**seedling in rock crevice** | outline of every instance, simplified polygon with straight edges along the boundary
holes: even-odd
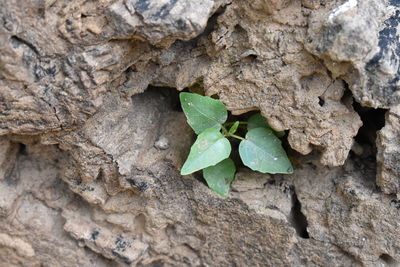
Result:
[[[220,101],[209,97],[191,93],[182,92],[180,95],[180,100],[182,108],[187,118],[188,123],[198,136],[191,148],[188,157],[181,170],[181,175],[187,175],[203,169],[203,175],[209,187],[218,194],[224,197],[228,195],[231,183],[234,179],[236,168],[233,161],[229,157],[231,153],[231,145],[228,138],[232,138],[240,140],[239,149],[239,155],[244,165],[255,171],[274,174],[279,173],[286,174],[294,172],[292,166],[283,148],[282,148],[280,139],[276,136],[280,134],[270,128],[263,117],[259,113],[250,117],[247,122],[240,121],[230,122],[226,122],[228,115],[225,105]],[[237,130],[244,127],[247,131],[245,137],[237,135]]]

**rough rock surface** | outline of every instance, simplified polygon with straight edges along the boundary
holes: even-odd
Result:
[[[345,90],[345,83],[340,79],[332,79],[323,65],[304,49],[303,43],[305,39],[308,12],[302,9],[301,3],[297,1],[280,4],[282,9],[273,11],[273,16],[256,3],[250,4],[244,1],[231,6],[218,18],[221,22],[212,34],[213,50],[209,52],[213,59],[210,72],[205,75],[204,82],[207,94],[218,94],[232,112],[237,114],[251,110],[260,109],[272,127],[279,131],[289,130],[289,142],[292,148],[303,154],[311,153],[313,146],[323,151],[321,159],[322,164],[335,166],[343,164],[352,145],[352,140],[361,125],[361,121],[351,106],[351,101],[346,100],[340,102]],[[337,126],[339,120],[341,125],[339,131]]]
[[[349,85],[356,100],[364,105],[373,107],[388,108],[399,103],[400,96],[398,79],[400,72],[399,58],[400,54],[397,27],[399,23],[400,9],[400,4],[398,0],[383,1],[375,0],[360,1],[356,0],[350,0],[333,9],[331,3],[327,8],[322,8],[313,14],[310,20],[306,45],[307,49],[312,53],[322,58],[334,77],[342,77]]]
[[[392,108],[387,113],[385,121],[386,123],[385,127],[379,131],[376,143],[378,148],[377,158],[378,166],[377,185],[379,185],[386,194],[395,194],[400,193],[400,170],[398,165],[400,158],[400,151],[399,147],[400,135],[399,128],[400,130],[400,107],[399,105]]]
[[[400,8],[398,1],[250,0],[116,0],[86,1],[44,0],[26,1],[0,1],[0,266],[239,266],[375,266],[400,264],[400,200],[394,194],[399,194],[399,68],[400,56],[397,30]],[[207,95],[218,95],[232,113],[238,115],[254,110],[260,110],[274,130],[287,130],[288,152],[295,166],[295,174],[285,176],[254,173],[245,168],[239,169],[229,197],[221,200],[204,185],[201,175],[180,177],[179,170],[193,141],[193,135],[179,109],[178,90],[201,87]],[[376,145],[370,139],[368,144],[356,141],[360,134],[376,135],[372,129],[360,129],[362,123],[374,125],[372,118],[360,118],[354,101],[365,107],[388,109],[385,126],[378,134]],[[377,165],[373,154],[377,150]]]

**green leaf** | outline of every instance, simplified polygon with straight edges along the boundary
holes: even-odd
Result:
[[[234,180],[234,176],[236,169],[233,161],[229,158],[228,158],[213,166],[203,169],[203,175],[210,189],[211,189],[218,194],[223,197],[227,197],[230,189],[230,183]]]
[[[249,132],[252,129],[262,127],[266,128],[271,129],[266,120],[260,113],[258,113],[253,115],[248,119],[248,123],[247,128]]]
[[[265,118],[259,113],[253,115],[248,119],[248,123],[247,128],[250,132],[251,129],[262,127],[273,130],[268,124]],[[281,137],[285,135],[285,132],[283,131],[278,132],[274,131],[275,135],[279,137]]]
[[[246,140],[241,141],[239,148],[239,154],[244,164],[253,170],[265,173],[269,173],[273,174],[278,173],[293,173],[293,168],[284,150],[281,145],[281,141],[276,137],[271,129],[260,127],[250,130],[246,135]]]
[[[226,138],[217,130],[213,128],[210,128],[205,130],[198,136],[196,141],[192,146],[188,157],[181,170],[181,175],[186,175],[210,166],[212,166],[229,157],[231,150],[231,146],[227,138]]]
[[[236,121],[231,127],[229,130],[229,134],[235,134],[235,133],[237,130],[240,123],[239,121]]]
[[[188,123],[197,134],[209,128],[214,128],[220,131],[222,124],[227,120],[227,110],[225,106],[221,101],[213,99],[207,96],[203,96],[195,94],[183,92],[179,95],[182,108],[187,118]]]

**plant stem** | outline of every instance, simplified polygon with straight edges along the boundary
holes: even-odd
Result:
[[[229,122],[221,125],[222,130],[222,134],[226,137],[232,137],[240,140],[244,140],[246,139],[242,137],[234,134],[230,134],[226,127],[230,127],[229,126],[234,124],[236,122]],[[246,122],[240,122],[239,120],[239,127],[242,126],[249,124]]]
[[[222,134],[226,137],[232,137],[240,140],[244,140],[246,139],[242,137],[234,134],[230,134],[225,127],[222,126]]]
[[[229,136],[240,140],[244,140],[246,139],[237,135],[231,134],[227,136]]]

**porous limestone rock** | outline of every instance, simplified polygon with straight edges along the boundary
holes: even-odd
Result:
[[[0,180],[2,180],[9,175],[14,167],[17,155],[18,155],[19,149],[19,145],[16,143],[11,142],[10,140],[5,137],[0,137],[0,148],[1,146],[0,155]]]
[[[206,0],[202,1],[190,0],[128,0],[120,0],[113,3],[107,7],[109,14],[108,18],[111,22],[113,34],[113,38],[136,38],[144,40],[156,45],[162,42],[164,46],[172,43],[177,39],[188,40],[193,38],[200,34],[206,26],[208,19],[224,1],[222,0]]]
[[[201,182],[191,177],[181,177],[178,173],[179,165],[168,159],[178,157],[181,135],[169,137],[171,144],[167,155],[163,149],[153,153],[159,163],[147,168],[147,174],[130,177],[142,179],[146,184],[107,195],[104,202],[97,202],[89,198],[78,198],[59,177],[64,175],[64,162],[70,158],[70,154],[50,145],[28,144],[24,154],[19,154],[12,174],[0,182],[1,201],[0,208],[1,254],[5,264],[47,263],[74,266],[107,266],[111,264],[149,266],[156,264],[171,266],[231,265],[326,266],[327,261],[337,266],[376,266],[390,261],[399,262],[398,202],[394,197],[381,194],[374,185],[375,169],[373,161],[350,158],[344,168],[338,167],[332,168],[318,166],[317,154],[299,160],[294,175],[274,175],[256,174],[240,168],[228,199],[222,199],[213,193]],[[97,257],[90,250],[114,262]],[[151,102],[155,95],[146,92]],[[149,157],[141,163],[153,162]],[[150,104],[147,110],[155,110]],[[303,222],[298,218],[305,215]]]
[[[310,20],[307,39],[305,46],[310,52],[324,60],[325,64],[329,69],[334,77],[340,77],[347,82],[356,100],[366,106],[377,108],[388,108],[400,103],[399,79],[400,73],[400,65],[399,36],[398,29],[400,14],[400,4],[398,0],[390,0],[386,1],[374,0],[361,1],[357,0],[343,1],[338,7],[335,3],[329,3],[324,7],[313,13]]]
[[[352,145],[352,140],[361,124],[359,117],[353,110],[350,101],[340,101],[345,89],[345,83],[340,78],[331,78],[327,69],[304,48],[310,9],[303,7],[299,1],[257,1],[250,4],[246,1],[238,1],[218,10],[227,2],[221,1],[185,1],[119,1],[111,3],[102,0],[101,4],[71,2],[64,4],[55,2],[39,8],[33,2],[28,4],[35,10],[26,15],[27,9],[22,10],[12,1],[2,2],[2,10],[7,10],[7,26],[2,29],[3,55],[1,61],[5,68],[2,75],[9,81],[1,92],[5,105],[1,119],[0,133],[31,134],[68,130],[81,125],[104,105],[109,91],[117,91],[127,96],[144,91],[150,85],[175,87],[180,89],[202,81],[207,94],[218,94],[232,112],[236,114],[259,108],[275,130],[289,130],[289,140],[291,147],[303,154],[310,153],[314,147],[322,151],[321,163],[334,166],[343,164]],[[18,18],[26,16],[32,21],[39,20],[35,28]],[[210,17],[215,12],[224,13],[216,19]],[[187,42],[181,41],[193,38],[204,31],[202,35]],[[48,41],[43,43],[43,35],[50,36]],[[208,20],[216,25],[206,26]],[[339,131],[336,126],[338,120],[341,124]],[[156,44],[161,48],[154,48],[151,44]],[[22,71],[15,71],[19,66]]]
[[[307,219],[308,224],[307,228],[310,238],[336,245],[354,257],[354,261],[366,266],[395,266],[400,263],[399,250],[399,208],[398,201],[395,197],[382,194],[375,184],[375,177],[376,167],[373,158],[365,159],[354,158],[348,160],[343,168],[328,169],[317,167],[312,164],[306,164],[294,174],[293,180],[296,193],[301,205],[301,209]],[[306,174],[313,169],[316,173],[314,177]]]
[[[321,163],[325,165],[337,166],[343,164],[353,143],[353,139],[361,125],[361,121],[351,105],[351,99],[342,99],[345,91],[345,84],[343,80],[330,77],[327,69],[314,57],[304,49],[307,21],[309,12],[301,6],[300,1],[286,1],[283,8],[278,8],[270,15],[255,8],[246,1],[238,1],[235,5],[231,5],[218,19],[219,23],[216,29],[212,34],[212,46],[207,50],[212,60],[210,71],[203,77],[207,95],[218,94],[222,100],[233,113],[238,114],[252,110],[260,110],[274,129],[280,131],[289,130],[289,142],[292,148],[303,154],[308,154],[315,148],[322,151]],[[337,126],[340,121],[340,130]]]
[[[28,145],[26,154],[19,154],[17,162],[18,167],[7,179],[0,182],[2,216],[0,218],[2,262],[6,264],[56,264],[72,266],[109,266],[110,262],[84,249],[86,247],[102,256],[122,265],[147,265],[161,262],[167,265],[256,265],[262,263],[274,265],[294,264],[302,261],[318,266],[320,261],[325,262],[331,257],[335,257],[343,266],[353,263],[353,259],[333,244],[325,243],[322,251],[320,241],[298,237],[290,219],[293,194],[293,184],[288,177],[272,177],[268,175],[259,175],[256,183],[247,182],[248,186],[244,187],[237,184],[233,188],[242,188],[227,199],[222,199],[213,194],[205,185],[193,178],[182,178],[177,172],[176,167],[165,159],[157,166],[152,168],[166,171],[166,173],[153,173],[154,183],[146,189],[122,191],[113,196],[109,195],[105,203],[99,203],[86,199],[89,203],[85,204],[81,198],[77,198],[58,177],[62,172],[62,159],[69,156],[54,146]],[[252,173],[239,171],[238,176],[245,178]],[[170,153],[175,154],[177,150],[172,146]]]
[[[400,149],[399,145],[400,141],[400,105],[397,105],[389,110],[386,115],[385,126],[382,130],[379,131],[376,142],[377,148],[377,161],[378,165],[377,180],[377,184],[382,190],[384,192],[388,194],[396,194],[400,193],[400,168],[399,164],[400,160]]]

